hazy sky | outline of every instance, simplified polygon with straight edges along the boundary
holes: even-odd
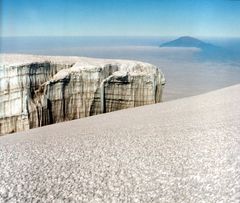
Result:
[[[128,36],[132,35],[147,36],[178,36],[182,35],[203,36],[213,36],[240,37],[240,0],[0,0],[0,31],[2,36],[61,36],[84,35],[109,35]]]

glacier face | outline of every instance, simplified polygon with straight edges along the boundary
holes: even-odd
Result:
[[[0,57],[0,134],[16,132],[46,125],[85,117],[127,108],[156,103],[160,103],[165,79],[160,69],[153,65],[137,61],[101,59],[97,59],[81,57],[36,56],[30,55],[23,55],[1,54]]]

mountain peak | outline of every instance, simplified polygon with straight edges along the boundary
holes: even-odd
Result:
[[[201,51],[196,54],[196,56],[198,56],[202,59],[214,59],[214,60],[231,58],[235,56],[234,53],[224,49],[224,48],[205,42],[196,38],[188,36],[183,36],[174,40],[161,44],[160,47],[178,47],[187,48],[191,47],[200,49]]]
[[[182,39],[183,40],[194,40],[201,41],[199,39],[189,36],[181,36],[183,37],[179,37],[178,40]]]
[[[160,47],[192,47],[201,48],[201,49],[211,46],[215,46],[207,43],[205,43],[205,42],[193,37],[187,36],[183,36],[181,37],[176,39],[172,41],[164,43],[165,44],[160,45]]]

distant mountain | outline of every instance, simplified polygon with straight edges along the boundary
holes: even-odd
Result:
[[[175,40],[167,42],[159,46],[162,47],[194,47],[202,49],[217,48],[218,48],[217,46],[207,43],[204,42],[196,38],[191,37],[187,36],[182,36],[184,37],[181,37]]]
[[[184,36],[175,40],[164,43],[159,46],[162,47],[183,47],[187,48],[192,47],[201,49],[201,53],[200,51],[197,55],[198,56],[205,59],[217,59],[215,60],[223,59],[227,59],[231,58],[232,54],[229,51],[222,48],[209,43],[207,43],[201,40],[188,36]]]

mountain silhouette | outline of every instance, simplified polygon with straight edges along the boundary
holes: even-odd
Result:
[[[199,40],[199,39],[187,36],[182,36],[184,37],[181,37],[175,40],[168,42],[167,42],[159,46],[162,47],[193,47],[203,49],[216,48],[220,48],[216,46],[209,43],[205,43],[204,41]]]
[[[182,47],[189,48],[191,47],[200,49],[200,52],[195,55],[199,56],[202,59],[217,59],[215,60],[224,59],[228,59],[232,56],[231,52],[228,51],[221,47],[208,43],[205,42],[196,38],[188,36],[184,36],[171,41],[167,42],[160,45],[160,47]]]

